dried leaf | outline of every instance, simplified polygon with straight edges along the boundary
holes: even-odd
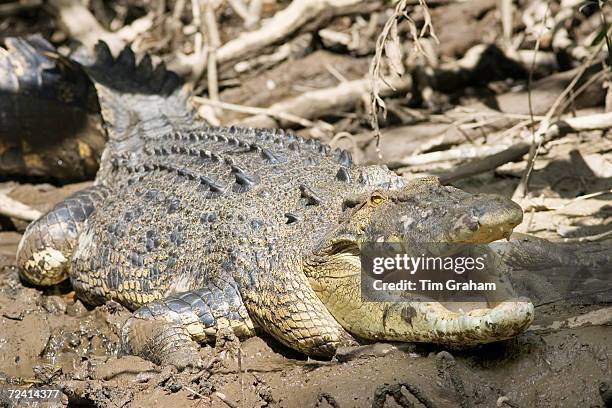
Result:
[[[402,59],[402,52],[397,26],[397,20],[393,20],[393,22],[390,28],[389,36],[386,40],[384,45],[385,49],[385,53],[388,59],[389,64],[392,70],[396,75],[401,76],[405,73],[405,70]]]

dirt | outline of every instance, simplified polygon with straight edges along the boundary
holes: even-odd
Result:
[[[0,216],[0,382],[22,387],[47,385],[61,389],[61,398],[44,406],[143,407],[397,407],[401,406],[470,407],[604,407],[604,397],[612,407],[612,305],[536,300],[536,319],[532,327],[518,338],[467,350],[447,350],[433,345],[374,344],[341,350],[331,362],[307,359],[264,336],[251,338],[238,345],[231,342],[202,346],[200,351],[206,368],[180,371],[119,353],[119,330],[130,312],[114,301],[95,309],[83,304],[67,284],[45,289],[31,287],[20,281],[15,264],[17,245],[28,223]],[[386,162],[397,163],[413,154],[434,152],[469,141],[477,145],[517,143],[523,135],[500,132],[514,124],[459,127],[465,120],[432,118],[435,113],[447,111],[449,104],[461,104],[477,112],[492,106],[505,113],[544,114],[574,74],[534,75],[535,87],[529,91],[536,105],[527,104],[526,71],[519,75],[504,70],[504,60],[495,59],[464,78],[455,77],[447,87],[440,75],[432,100],[419,101],[420,87],[386,100],[390,115],[380,121],[385,130],[381,149]],[[592,237],[608,230],[612,217],[609,193],[612,187],[612,140],[609,133],[599,131],[570,135],[545,146],[539,155],[531,178],[530,197],[558,200],[527,213],[519,231],[550,239]],[[359,39],[359,47],[352,49],[322,36],[316,21],[289,39],[296,48],[284,62],[264,64],[240,73],[233,66],[219,69],[221,101],[262,108],[312,90],[329,88],[367,75],[376,39],[390,13],[380,10],[356,18],[343,16],[332,20],[327,28]],[[501,30],[498,1],[476,0],[469,2],[442,2],[430,11],[439,42],[434,55],[439,64],[450,63],[478,44],[498,44]],[[309,119],[331,121],[337,132],[348,131],[355,136],[343,139],[358,163],[379,162],[364,103],[357,103],[352,111],[340,110]],[[34,184],[0,183],[0,192],[44,212],[73,192],[92,183],[69,184],[59,188],[49,184]],[[523,159],[456,183],[462,190],[512,195],[528,165]],[[60,44],[68,40],[49,13],[41,8],[0,20],[0,33],[17,35],[38,32]],[[103,2],[92,0],[91,7],[102,24],[110,30],[112,21],[141,17],[154,2]],[[602,25],[599,12],[579,19],[559,21],[559,31],[579,32],[572,42],[581,43]],[[11,172],[63,183],[91,178],[96,170],[91,166],[69,179],[45,167],[31,174],[20,168],[0,173],[1,181]],[[604,87],[598,79],[572,102],[572,110],[603,105]],[[526,50],[532,48],[534,26],[516,12],[509,28]],[[457,164],[453,159],[419,166],[395,166],[403,176],[442,173]],[[182,37],[187,30],[173,29],[174,33],[147,51],[180,50],[193,42]],[[237,36],[244,28],[234,13],[221,19],[222,43]],[[244,117],[242,113],[224,112],[219,119],[228,125]],[[407,52],[411,47],[406,20],[398,26]],[[286,4],[264,2],[264,16],[269,16]],[[149,43],[168,33],[158,26],[149,35]],[[550,54],[551,38],[544,37],[539,46]],[[52,133],[66,124],[56,118],[49,129]],[[583,201],[576,198],[594,192],[608,192]],[[564,50],[553,59],[560,66],[567,57]],[[93,153],[101,151],[101,144],[88,143]],[[69,168],[64,161],[48,160],[52,164]],[[13,405],[0,395],[0,407]],[[412,15],[422,27],[424,15]],[[195,89],[205,89],[205,75]],[[480,99],[494,92],[492,101]],[[45,118],[39,128],[50,126]]]
[[[211,363],[204,369],[179,372],[170,367],[159,367],[137,357],[118,355],[118,331],[130,312],[114,302],[92,309],[81,303],[68,285],[44,290],[25,286],[19,279],[14,263],[14,256],[20,236],[18,232],[0,232],[0,378],[16,383],[58,385],[63,392],[62,399],[47,406],[109,406],[142,407],[158,406],[265,407],[337,407],[402,406],[383,390],[393,391],[393,384],[405,384],[401,391],[403,398],[420,406],[416,396],[430,401],[438,407],[472,406],[477,407],[604,407],[599,390],[600,383],[609,379],[612,368],[612,328],[609,324],[574,327],[558,321],[599,309],[609,314],[609,309],[596,306],[547,305],[536,309],[537,317],[533,328],[515,339],[468,350],[446,350],[433,346],[402,344],[374,344],[341,351],[336,360],[324,361],[306,359],[266,337],[256,337],[242,342],[239,348],[230,345],[202,346],[202,359]],[[9,195],[43,210],[83,185],[72,185],[61,188],[8,184],[2,186],[11,189]]]

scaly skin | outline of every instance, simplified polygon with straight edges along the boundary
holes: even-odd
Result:
[[[94,187],[105,191],[86,220],[55,217],[62,204],[27,229],[17,258],[24,277],[36,284],[52,284],[64,279],[66,270],[79,297],[92,305],[113,299],[136,311],[122,329],[123,350],[158,362],[184,366],[197,362],[195,342],[213,341],[219,329],[231,328],[238,337],[248,337],[261,329],[292,349],[314,356],[332,356],[339,345],[354,344],[353,334],[366,339],[386,339],[472,345],[518,336],[533,320],[533,306],[528,302],[519,302],[459,315],[436,303],[408,302],[402,308],[381,304],[368,310],[365,317],[360,311],[359,284],[354,279],[354,254],[338,254],[327,251],[340,239],[358,244],[374,239],[373,230],[411,243],[443,238],[451,242],[487,242],[508,236],[523,217],[519,206],[498,196],[474,196],[430,179],[408,183],[382,166],[354,167],[348,153],[282,131],[205,127],[189,110],[175,77],[162,69],[153,72],[147,59],[135,68],[133,54],[127,49],[115,61],[104,47],[99,49],[96,64],[86,69],[96,83],[104,118],[109,127],[109,140]],[[48,252],[52,222],[73,223],[75,234],[62,236],[65,260],[60,266],[33,262]],[[405,306],[414,307],[414,324],[403,319]],[[398,228],[407,215],[414,218],[410,228]],[[382,311],[391,325],[380,327]],[[439,320],[447,320],[448,331],[437,324]]]

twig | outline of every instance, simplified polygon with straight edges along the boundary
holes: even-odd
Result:
[[[273,52],[269,54],[260,55],[244,61],[240,61],[235,64],[233,68],[238,73],[242,73],[255,68],[265,66],[270,66],[286,59],[293,55],[303,54],[304,50],[308,48],[312,39],[312,34],[308,33],[305,33],[281,45]]]
[[[261,16],[262,8],[263,4],[263,0],[251,0],[249,6],[249,13],[252,18],[253,18],[251,26],[254,26],[260,20]],[[249,27],[249,25],[246,26]]]
[[[220,392],[214,392],[213,395],[215,396],[224,403],[231,408],[239,408],[238,404],[233,401],[230,399],[224,394]]]
[[[337,69],[330,64],[325,62],[325,66],[326,70],[340,82],[348,82],[347,78],[342,75]]]
[[[440,183],[445,184],[450,183],[455,181],[461,179],[488,171],[492,170],[506,163],[517,160],[529,152],[530,144],[523,142],[516,144],[503,151],[480,160],[470,162],[459,166],[450,172],[439,175]]]
[[[113,53],[116,54],[129,43],[148,30],[153,25],[153,16],[149,14],[136,20],[129,25],[124,27],[116,32],[110,32],[103,28],[89,10],[80,1],[74,0],[50,0],[49,3],[52,11],[58,15],[58,20],[63,30],[72,38],[77,40],[90,50],[92,50],[98,41],[102,40],[106,42]]]
[[[531,91],[532,87],[533,79],[533,74],[535,70],[535,67],[538,54],[540,48],[540,44],[544,29],[546,28],[546,17],[548,14],[550,5],[547,3],[546,9],[543,17],[541,22],[542,26],[539,34],[538,34],[534,48],[534,52],[532,60],[530,67],[527,85],[528,93],[528,101],[530,120],[530,129],[532,134],[536,133],[535,132],[535,125],[533,109],[533,104]]]
[[[198,373],[192,376],[189,380],[190,383],[194,383],[200,381],[201,378],[207,373],[209,378],[212,374],[212,369],[214,365],[222,361],[219,357],[215,357],[210,360],[206,366],[201,369]]]
[[[258,17],[253,16],[250,11],[246,4],[241,0],[228,0],[229,5],[231,6],[234,11],[244,22],[245,27],[249,27],[253,26],[258,19]]]
[[[349,109],[361,101],[361,97],[368,94],[370,82],[367,78],[340,83],[335,87],[306,92],[297,96],[274,104],[266,108],[258,108],[244,107],[251,112],[243,112],[258,115],[241,121],[240,125],[258,127],[270,125],[264,122],[267,116],[275,117],[281,120],[281,126],[287,126],[282,122],[297,123],[310,128],[314,122],[304,122],[303,120],[315,119],[328,114],[336,114]],[[403,78],[388,78],[389,85],[382,88],[381,95],[387,95],[407,91],[411,85],[411,78],[407,76]],[[194,101],[213,103],[205,99],[194,98]],[[333,126],[326,124],[322,126],[328,130],[333,130]],[[321,127],[322,123],[318,121],[316,126]],[[229,104],[225,106],[231,107],[233,105]]]
[[[224,394],[220,392],[216,391],[212,393],[215,396],[229,407],[232,408],[239,408],[238,404],[233,401],[230,399]],[[206,399],[206,397],[200,393],[190,387],[184,386],[183,388],[188,391],[202,399]]]
[[[573,242],[592,242],[601,240],[608,237],[612,236],[612,228],[611,230],[598,234],[587,236],[572,238],[564,238],[563,241],[564,242],[568,243]]]
[[[408,8],[408,0],[401,0],[396,6],[393,14],[386,22],[381,33],[378,37],[376,42],[375,53],[369,68],[370,91],[370,121],[376,137],[376,150],[379,160],[382,160],[382,154],[380,148],[380,142],[382,135],[379,128],[378,113],[385,117],[387,112],[386,105],[381,97],[380,90],[380,84],[381,82],[391,86],[381,74],[382,55],[384,51],[390,66],[396,76],[402,76],[405,70],[403,65],[402,56],[402,50],[398,34],[398,22],[404,19],[408,21],[414,47],[417,52],[424,54],[420,41],[427,31],[429,31],[430,36],[437,41],[427,6],[424,0],[419,0],[419,3],[423,9],[423,13],[425,22],[419,34],[415,22],[407,12]]]
[[[207,30],[206,23],[202,18],[202,3],[198,0],[191,0],[192,20],[193,26],[197,27],[197,30],[194,36],[194,42],[193,46],[194,50],[193,54],[185,57],[185,61],[190,68],[191,76],[196,79],[199,79],[205,69],[208,58],[208,48],[204,44],[204,35]],[[210,120],[215,121],[216,117]]]
[[[307,119],[285,112],[280,111],[270,108],[253,107],[228,103],[229,102],[216,101],[201,97],[193,97],[194,102],[219,108],[252,115],[263,115],[272,117],[294,123],[296,123],[304,127],[314,127],[318,124]]]
[[[499,6],[499,10],[501,17],[502,28],[503,34],[503,38],[507,48],[511,46],[513,24],[513,4],[512,0],[501,0]]]
[[[363,3],[369,2],[371,0],[296,0],[284,9],[278,12],[258,30],[243,33],[237,38],[226,43],[218,49],[217,58],[218,63],[223,63],[241,58],[248,54],[253,53],[286,37],[298,30],[305,24],[323,13],[334,15],[342,14],[346,10]]]
[[[202,399],[205,399],[205,396],[193,389],[185,386],[184,389],[192,393]]]
[[[20,202],[9,197],[3,193],[0,193],[0,215],[11,217],[27,221],[32,221],[38,219],[42,214],[41,212],[26,205]]]
[[[217,50],[221,43],[220,36],[217,24],[215,12],[212,0],[206,1],[204,16],[204,22],[207,30],[208,38],[208,63],[207,70],[208,92],[209,98],[212,100],[219,100],[218,78],[217,69]]]
[[[612,189],[607,190],[599,191],[579,196],[576,197],[572,199],[566,204],[565,203],[564,207],[569,205],[573,203],[574,202],[588,199],[596,197],[603,195],[610,194],[612,193]]]
[[[304,118],[311,119],[317,118],[329,114],[334,114],[351,108],[360,101],[362,96],[369,94],[371,83],[367,78],[340,83],[335,87],[306,92],[296,97],[279,102],[270,106],[269,109],[274,111],[287,112]],[[402,78],[393,78],[389,77],[385,78],[386,84],[380,91],[380,95],[385,96],[407,91],[411,86],[412,82],[411,77],[407,76]]]
[[[563,112],[558,112],[559,106],[568,96],[573,91],[575,86],[592,63],[603,47],[603,41],[593,51],[586,60],[580,67],[572,80],[558,97],[549,109],[537,132],[532,132],[533,138],[529,151],[529,156],[526,169],[521,180],[515,190],[513,197],[525,197],[528,191],[528,186],[530,178],[539,150],[544,142],[541,135],[547,131],[547,127],[554,116]]]
[[[596,82],[601,81],[607,77],[610,73],[610,68],[608,67],[596,73],[590,77],[579,87],[570,95],[570,98],[564,102],[560,109],[560,112],[565,112],[574,102],[575,98],[587,89],[591,85]]]
[[[532,325],[527,331],[546,331],[564,328],[576,328],[585,326],[608,325],[612,322],[612,307],[605,307],[577,316],[568,318],[560,322],[556,321],[548,326],[544,326]]]
[[[506,163],[517,160],[529,152],[531,144],[524,141],[511,145],[508,149],[478,161],[467,163],[458,167],[452,171],[439,176],[441,182],[446,183],[494,169]],[[587,115],[558,121],[548,127],[546,132],[542,137],[542,143],[546,143],[563,136],[568,133],[581,131],[607,129],[612,128],[612,113]]]
[[[392,161],[387,164],[390,169],[393,169],[405,166],[412,166],[421,165],[451,160],[463,160],[489,156],[500,152],[506,149],[509,146],[501,145],[486,145],[482,146],[462,146],[452,149],[427,153],[405,157],[396,161]]]

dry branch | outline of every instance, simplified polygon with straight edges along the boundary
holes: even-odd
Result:
[[[461,160],[479,158],[495,154],[507,149],[508,146],[500,145],[486,145],[482,146],[462,146],[452,149],[421,154],[420,155],[408,156],[396,161],[392,161],[388,163],[388,167],[393,169],[405,166],[414,166],[452,160]]]
[[[600,309],[594,310],[581,315],[569,318],[562,321],[555,321],[551,324],[547,326],[533,325],[527,330],[534,332],[556,330],[570,328],[575,328],[588,326],[609,325],[612,323],[612,307],[603,307]]]
[[[213,107],[253,115],[263,115],[290,122],[296,123],[304,127],[313,127],[317,125],[311,121],[286,112],[281,112],[266,108],[253,107],[233,104],[216,100],[199,97],[193,97],[194,102]]]
[[[336,114],[342,111],[349,110],[362,101],[364,96],[367,96],[370,90],[370,83],[369,79],[361,79],[341,83],[335,87],[306,92],[296,97],[285,100],[272,105],[266,109],[275,112],[283,112],[307,119],[315,119],[328,114]],[[412,79],[408,76],[401,78],[385,78],[386,83],[381,90],[381,95],[385,96],[408,91],[412,84]],[[240,122],[241,124],[251,126],[259,126],[260,119],[247,119]],[[280,126],[286,126],[288,122],[281,120]]]
[[[27,221],[32,221],[40,217],[42,214],[41,212],[26,205],[20,202],[9,197],[3,193],[0,193],[0,215],[11,217]]]
[[[115,32],[111,32],[102,27],[89,10],[80,1],[74,0],[50,0],[51,9],[57,14],[59,24],[63,30],[72,38],[80,42],[91,51],[99,40],[104,40],[115,55],[119,53],[126,45],[151,28],[153,23],[153,18],[150,14],[136,20],[130,24]]]
[[[361,3],[367,4],[371,0],[295,0],[287,7],[277,13],[258,30],[242,33],[239,37],[228,42],[218,49],[217,58],[218,64],[242,58],[248,54],[251,54],[288,36],[300,29],[303,25],[324,13],[335,15],[339,15]]]
[[[517,160],[529,152],[531,144],[525,140],[511,146],[507,149],[501,152],[477,161],[471,162],[458,167],[452,171],[439,176],[442,183],[449,183],[467,177],[494,169],[506,163]],[[560,120],[549,126],[546,132],[542,137],[541,145],[561,137],[569,133],[583,131],[607,129],[612,128],[612,112],[608,113],[596,114],[578,117],[574,117]]]

